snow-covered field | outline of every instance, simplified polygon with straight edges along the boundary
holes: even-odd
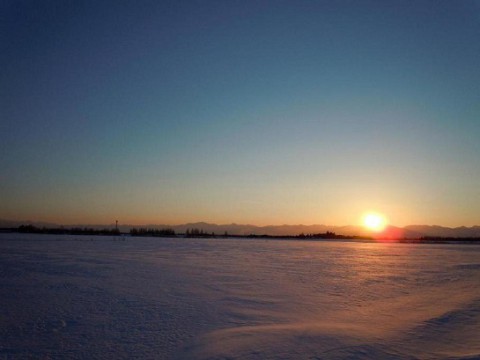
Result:
[[[480,245],[418,245],[379,243],[278,241],[215,239],[110,238],[106,237],[0,234],[0,359],[34,358],[47,359],[357,359],[455,358],[480,359]]]

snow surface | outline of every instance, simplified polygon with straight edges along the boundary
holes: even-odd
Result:
[[[180,239],[0,234],[0,359],[40,358],[45,359],[378,359],[480,359],[480,245],[430,245],[342,242],[335,241],[319,242],[212,239]]]

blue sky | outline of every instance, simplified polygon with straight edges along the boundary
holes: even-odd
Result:
[[[356,224],[367,210],[384,213],[394,225],[418,223],[455,226],[480,224],[480,32],[480,1],[110,1],[4,1],[0,4],[1,28],[0,118],[1,218],[43,220],[64,223],[109,223],[118,218],[123,223],[174,223],[201,221],[264,224],[297,223]]]

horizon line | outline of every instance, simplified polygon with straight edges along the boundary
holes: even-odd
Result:
[[[248,226],[260,228],[268,227],[295,226],[302,226],[309,227],[313,226],[336,227],[364,227],[361,225],[354,225],[350,224],[344,225],[328,225],[320,223],[306,224],[301,223],[299,224],[278,224],[258,225],[247,223],[239,223],[235,222],[227,223],[218,223],[203,221],[188,221],[188,222],[172,224],[164,223],[152,223],[154,222],[140,224],[124,223],[118,222],[118,226],[128,226],[132,227],[151,226],[171,226],[171,227],[200,224],[219,226]],[[75,223],[57,222],[38,220],[13,220],[4,218],[0,218],[0,222],[29,223],[44,223],[52,225],[63,226],[115,226],[115,220],[111,223],[81,223],[83,222]],[[390,223],[387,227],[405,228],[406,227],[417,226],[440,227],[453,229],[460,228],[471,228],[480,227],[480,225],[475,224],[470,226],[466,225],[453,226],[434,224],[422,224],[418,223],[405,225],[401,226]]]

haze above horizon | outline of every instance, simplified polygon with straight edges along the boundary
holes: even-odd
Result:
[[[363,216],[371,211],[384,215],[392,225],[428,224],[454,227],[480,225],[480,41],[480,1],[262,1],[254,2],[102,1],[6,1],[0,3],[0,65],[2,69],[0,109],[0,218],[15,220],[30,219],[63,224],[96,223],[173,224],[203,221],[212,223],[361,225]]]

